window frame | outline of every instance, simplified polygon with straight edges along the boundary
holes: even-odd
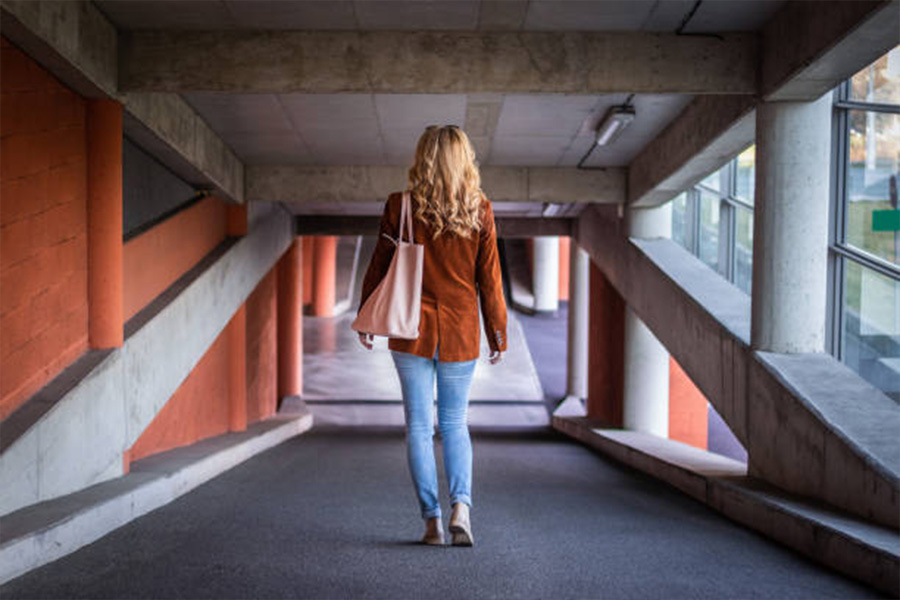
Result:
[[[832,141],[830,191],[829,205],[828,276],[826,350],[838,360],[843,361],[843,337],[845,292],[848,260],[900,283],[900,266],[885,260],[847,242],[847,211],[848,195],[847,182],[849,162],[850,110],[900,114],[900,105],[873,103],[849,99],[852,77],[839,84],[832,92]]]
[[[737,229],[737,211],[742,208],[754,215],[754,203],[737,196],[737,165],[738,157],[756,142],[752,142],[738,152],[719,169],[719,191],[699,181],[685,191],[685,224],[689,231],[690,246],[685,248],[699,259],[700,251],[701,192],[705,192],[718,198],[719,204],[719,215],[717,249],[718,255],[718,268],[713,270],[747,294],[735,282],[737,253],[735,248]]]

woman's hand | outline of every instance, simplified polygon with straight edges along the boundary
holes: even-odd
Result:
[[[502,359],[502,352],[498,351],[495,351],[490,355],[489,360],[490,364],[494,365],[495,364],[499,363]]]
[[[359,340],[362,345],[368,350],[372,350],[374,346],[373,343],[374,339],[374,335],[370,333],[358,332]]]

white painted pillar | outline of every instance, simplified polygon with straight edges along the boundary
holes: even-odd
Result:
[[[751,342],[752,349],[783,353],[825,352],[828,226],[832,105],[830,93],[813,102],[762,102],[756,108],[756,189],[754,224]]]
[[[625,316],[624,347],[624,371],[623,424],[625,428],[668,437],[669,405],[669,353],[628,305]],[[651,238],[669,238],[671,233],[671,201],[661,206],[650,208],[630,208],[628,229],[630,237]]]
[[[539,311],[554,311],[558,310],[559,268],[559,239],[555,236],[538,236],[533,239],[533,253],[532,272],[534,303],[534,310]]]
[[[590,256],[571,238],[569,246],[570,257],[569,264],[569,289],[567,347],[567,377],[566,396],[554,412],[555,416],[582,416],[586,414],[588,363],[589,299]]]

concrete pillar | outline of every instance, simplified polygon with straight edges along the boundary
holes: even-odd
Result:
[[[624,353],[623,424],[625,428],[641,431],[668,438],[669,410],[669,355],[665,348],[628,305],[625,312]],[[658,207],[648,208],[631,208],[628,212],[628,231],[630,237],[647,238],[669,238],[671,230],[671,202]]]
[[[294,237],[293,242],[278,263],[278,356],[279,398],[302,396],[302,362],[303,358],[302,341],[303,336],[302,323],[303,276],[302,241],[299,237]]]
[[[588,393],[588,342],[590,299],[590,257],[573,239],[568,242],[569,258],[568,263],[569,271],[568,275],[569,289],[567,347],[567,378],[566,397],[553,413],[557,415],[586,415],[585,405]]]
[[[247,394],[246,371],[246,306],[244,303],[236,312],[227,326],[229,350],[229,430],[233,432],[245,431],[247,427]]]
[[[556,311],[558,307],[559,245],[558,236],[538,236],[533,239],[533,257],[532,270],[534,305],[535,311]]]
[[[316,316],[333,316],[335,301],[337,236],[314,236],[314,256],[312,313]]]
[[[122,346],[124,339],[123,252],[122,126],[123,114],[121,102],[105,99],[88,99],[86,109],[87,167],[87,214],[89,344],[91,348],[109,348]]]
[[[751,347],[756,350],[786,353],[824,352],[826,318],[828,221],[832,107],[830,94],[812,102],[762,102],[756,108],[756,190],[754,224]]]

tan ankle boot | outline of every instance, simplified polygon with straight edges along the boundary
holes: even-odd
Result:
[[[426,520],[426,532],[422,539],[422,543],[430,545],[444,545],[444,540],[442,522],[440,517],[433,517]]]
[[[453,505],[453,510],[449,525],[449,530],[452,535],[452,545],[457,546],[473,546],[474,540],[472,535],[469,514],[469,506],[463,502],[458,502]]]

